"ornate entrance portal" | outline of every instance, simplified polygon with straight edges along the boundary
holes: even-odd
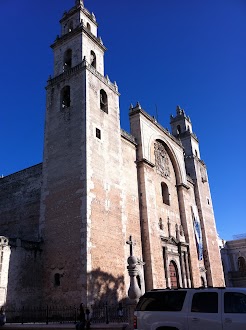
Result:
[[[172,237],[167,237],[161,236],[163,251],[164,269],[166,281],[166,287],[172,288],[185,287],[191,287],[191,283],[189,267],[189,263],[188,244]]]

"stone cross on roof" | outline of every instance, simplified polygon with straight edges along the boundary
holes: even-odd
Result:
[[[132,236],[130,236],[128,241],[126,243],[130,245],[130,256],[133,256],[133,246],[137,245],[136,244],[132,239]]]

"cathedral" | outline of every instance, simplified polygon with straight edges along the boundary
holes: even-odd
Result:
[[[96,35],[98,27],[95,15],[86,9],[82,0],[76,0],[74,6],[63,15],[60,21],[61,33],[51,46],[54,54],[54,75],[49,77],[46,88],[46,107],[43,162],[0,179],[1,194],[0,201],[0,305],[15,306],[32,305],[44,303],[69,305],[82,303],[89,304],[100,301],[117,302],[127,299],[130,282],[128,267],[129,256],[133,255],[136,261],[135,279],[141,294],[153,288],[179,287],[224,286],[224,279],[217,239],[217,234],[206,166],[200,156],[198,139],[193,130],[190,117],[178,105],[170,120],[170,130],[166,129],[143,109],[139,103],[129,106],[130,133],[120,128],[119,92],[117,84],[104,75],[104,55],[106,48],[101,38]]]

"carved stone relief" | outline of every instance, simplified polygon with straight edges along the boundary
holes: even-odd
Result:
[[[162,176],[166,178],[169,178],[170,176],[169,157],[166,150],[164,145],[161,143],[157,141],[154,144],[155,163],[156,167],[156,172]]]

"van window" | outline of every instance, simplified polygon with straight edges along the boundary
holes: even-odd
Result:
[[[218,293],[216,292],[198,292],[200,293],[195,293],[193,296],[191,310],[191,312],[200,313],[218,313]]]
[[[227,313],[246,313],[246,295],[242,293],[232,292],[226,292],[224,295],[224,312]]]
[[[136,308],[137,311],[174,311],[174,312],[183,310],[182,309],[183,305],[187,291],[185,290],[181,290],[177,291],[157,291],[159,292],[151,291],[146,293],[141,297],[139,302]]]

